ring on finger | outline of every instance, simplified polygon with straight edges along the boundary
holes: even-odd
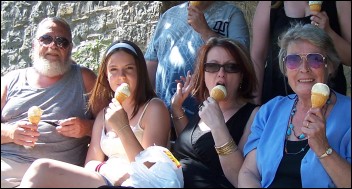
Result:
[[[306,127],[307,128],[309,128],[309,123],[311,122],[307,122]]]
[[[314,25],[318,27],[320,25],[318,23],[314,23]]]

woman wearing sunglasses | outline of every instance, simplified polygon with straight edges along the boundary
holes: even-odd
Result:
[[[251,56],[255,66],[257,76],[259,81],[258,86],[258,95],[256,99],[258,103],[263,104],[276,96],[284,96],[294,93],[288,84],[287,79],[280,71],[279,64],[277,57],[279,51],[278,42],[278,38],[280,34],[290,28],[292,24],[300,22],[306,24],[310,23],[326,31],[333,40],[336,49],[341,59],[341,63],[337,70],[337,74],[328,81],[330,87],[340,93],[346,95],[347,89],[346,78],[344,74],[344,69],[343,65],[350,67],[351,63],[351,2],[345,1],[321,1],[321,12],[312,11],[310,10],[308,1],[258,1],[252,24],[252,34]]]
[[[310,187],[320,188],[331,187],[351,187],[351,101],[350,97],[342,95],[330,88],[330,96],[323,108],[311,108],[311,88],[316,83],[326,83],[335,72],[339,64],[340,60],[330,37],[321,29],[311,24],[304,25],[298,24],[290,29],[279,38],[280,51],[278,56],[282,73],[287,76],[289,85],[295,93],[284,97],[278,96],[263,105],[258,112],[253,122],[250,135],[244,148],[245,160],[239,174],[239,187],[289,187],[293,188]]]
[[[182,165],[184,180],[184,187],[196,188],[198,187],[202,188],[237,187],[237,179],[229,180],[225,177],[224,172],[236,178],[243,161],[242,149],[250,130],[249,128],[258,109],[256,105],[249,103],[254,99],[252,95],[257,83],[253,66],[248,52],[239,42],[226,38],[212,38],[199,49],[194,75],[192,77],[189,71],[186,77],[181,77],[177,85],[177,90],[172,100],[172,106],[171,110],[173,123],[178,137],[174,146],[174,154],[179,160]],[[198,113],[191,118],[187,118],[181,105],[191,92],[201,105]],[[218,102],[209,96],[211,89],[217,85],[222,85],[226,88],[227,96]],[[232,168],[228,169],[231,164]]]

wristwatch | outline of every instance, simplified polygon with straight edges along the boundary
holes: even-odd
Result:
[[[321,159],[328,156],[332,154],[332,148],[331,147],[327,148],[327,149],[324,154],[323,154],[318,158]]]

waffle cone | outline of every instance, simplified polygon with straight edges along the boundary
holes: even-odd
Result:
[[[130,96],[130,94],[129,85],[127,83],[123,83],[116,89],[114,97],[120,102],[121,105],[122,103],[122,102]]]
[[[199,6],[201,2],[199,1],[191,1],[190,0],[189,5],[194,6]]]
[[[329,97],[330,96],[326,96],[320,93],[316,93],[312,92],[311,97],[312,108],[320,108],[324,106],[326,102]]]
[[[43,114],[43,110],[40,107],[36,106],[32,106],[32,107],[28,109],[28,120],[33,124],[38,125],[39,121],[40,123],[42,112]]]
[[[226,96],[224,92],[220,89],[216,88],[215,88],[211,90],[211,92],[210,96],[216,100],[216,101],[220,101],[224,99]]]
[[[118,100],[121,105],[123,101],[129,97],[125,94],[121,92],[118,92],[115,96],[116,100]]]
[[[308,5],[310,6],[310,10],[316,12],[320,12],[321,10],[321,5],[319,4],[310,4],[312,5]]]
[[[42,116],[29,116],[28,118],[31,123],[37,125],[38,125],[39,121],[40,123],[41,117]]]

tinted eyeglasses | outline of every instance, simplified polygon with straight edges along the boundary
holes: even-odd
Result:
[[[296,69],[300,67],[303,61],[303,58],[305,58],[307,63],[311,69],[312,68],[317,69],[322,67],[325,63],[325,57],[322,55],[318,53],[310,53],[306,54],[295,54],[287,55],[283,60],[285,64],[288,69]]]
[[[66,49],[70,44],[71,42],[67,39],[63,37],[57,37],[53,38],[52,36],[48,35],[44,35],[40,37],[39,38],[38,40],[40,44],[41,45],[46,47],[49,46],[53,41],[57,47],[58,46],[60,48]]]
[[[237,73],[241,71],[239,64],[231,63],[223,64],[223,65],[215,63],[205,63],[204,66],[205,71],[207,72],[214,73],[219,71],[221,67],[223,67],[225,72],[230,73]]]

